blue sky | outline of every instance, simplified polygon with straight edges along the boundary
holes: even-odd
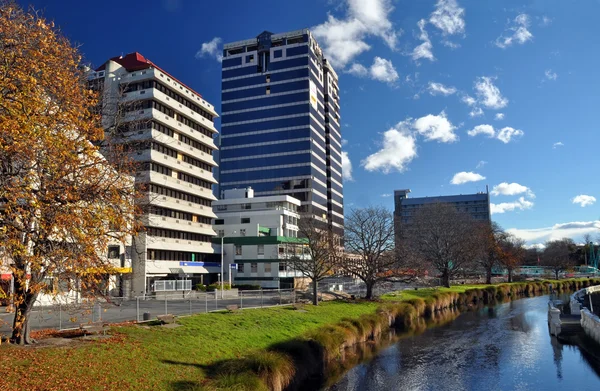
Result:
[[[20,3],[42,9],[81,50],[87,61],[100,66],[107,58],[136,50],[203,95],[220,110],[220,66],[218,55],[223,43],[254,37],[265,29],[275,33],[310,27],[339,74],[344,145],[347,156],[344,189],[346,208],[381,204],[393,209],[393,189],[411,188],[413,197],[478,192],[490,187],[495,221],[532,244],[566,236],[579,240],[583,233],[600,234],[598,163],[600,155],[600,132],[595,121],[600,99],[594,87],[599,85],[600,27],[595,18],[600,12],[599,0],[319,0],[250,2],[243,0],[214,2],[183,0],[154,0],[141,3],[116,1],[94,2],[39,0]]]

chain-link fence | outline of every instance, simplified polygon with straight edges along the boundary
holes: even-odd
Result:
[[[118,323],[132,321],[140,322],[154,320],[161,315],[183,316],[214,311],[269,307],[293,304],[303,299],[308,300],[311,290],[301,292],[293,289],[266,289],[262,290],[248,290],[244,291],[230,290],[211,292],[203,292],[189,291],[177,293],[158,293],[154,295],[131,298],[100,298],[77,304],[56,304],[51,306],[37,307],[31,312],[30,325],[31,330],[50,329],[72,329],[95,323]],[[321,297],[327,293],[344,293],[358,297],[364,295],[366,291],[365,284],[353,282],[330,282],[319,284],[319,290]],[[10,333],[13,317],[12,313],[0,312],[0,335]],[[393,291],[407,289],[405,284],[384,283],[377,286],[373,294],[378,295]]]

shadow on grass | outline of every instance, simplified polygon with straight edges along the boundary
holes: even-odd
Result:
[[[324,352],[322,347],[314,341],[301,339],[295,339],[272,345],[264,351],[259,350],[250,355],[240,358],[221,360],[208,365],[202,364],[171,360],[162,360],[164,364],[194,367],[200,369],[206,374],[207,383],[180,381],[170,383],[171,389],[179,391],[193,391],[222,389],[242,391],[249,390],[279,390],[283,389],[292,390],[297,390],[305,386],[310,379],[311,389],[319,389],[323,383],[324,375]]]

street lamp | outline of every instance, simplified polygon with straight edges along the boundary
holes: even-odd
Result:
[[[221,271],[220,275],[221,295],[221,299],[223,299],[224,295],[223,283],[224,273],[223,275],[224,269],[223,271],[224,257],[224,241],[225,235],[224,232],[222,237],[221,235]],[[232,235],[236,234],[236,230],[232,231]],[[231,271],[228,272],[231,273]]]

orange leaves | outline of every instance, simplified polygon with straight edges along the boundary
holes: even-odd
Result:
[[[84,273],[88,269],[105,267],[104,254],[110,239],[123,240],[135,232],[135,196],[131,182],[132,166],[122,163],[128,159],[118,155],[118,169],[100,155],[99,148],[91,143],[104,138],[98,115],[92,112],[98,100],[96,94],[90,91],[80,66],[80,55],[50,24],[34,13],[26,13],[12,4],[0,2],[0,45],[4,48],[0,53],[0,166],[4,171],[0,177],[0,196],[3,212],[0,216],[0,240],[8,257],[14,264],[11,268],[16,278],[15,301],[29,308],[47,277],[72,278],[65,273]],[[118,226],[122,232],[115,233],[110,226]]]

